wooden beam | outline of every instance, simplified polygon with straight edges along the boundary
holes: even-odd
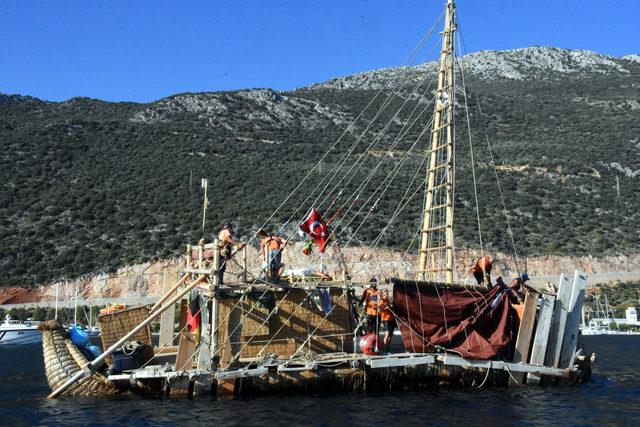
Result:
[[[526,295],[524,303],[522,318],[520,323],[516,342],[514,358],[514,363],[522,363],[528,361],[529,352],[531,345],[531,341],[536,314],[537,306],[537,294],[533,292],[529,291]],[[509,385],[514,385],[514,378],[518,385],[523,384],[524,374],[517,371],[509,381]]]
[[[160,327],[159,346],[161,347],[172,346],[174,338],[175,316],[175,310],[168,309],[161,314],[160,321]],[[163,282],[162,289],[163,295],[169,298],[175,294],[175,290],[172,290],[172,284],[176,282],[177,278],[177,270],[165,268],[163,271]]]
[[[572,281],[568,275],[562,274],[560,278],[551,325],[547,352],[544,365],[549,366],[558,367],[559,363],[567,316],[569,309],[571,295]]]
[[[554,310],[555,296],[546,294],[541,297],[541,302],[540,313],[538,317],[536,330],[533,342],[533,346],[529,363],[533,365],[543,366],[548,343],[549,334]],[[527,374],[527,384],[539,384],[541,377],[532,373]]]
[[[573,286],[572,287],[570,309],[567,318],[559,364],[559,368],[568,368],[572,365],[576,349],[579,332],[579,327],[581,320],[582,309],[587,281],[587,273],[576,270],[574,274]]]

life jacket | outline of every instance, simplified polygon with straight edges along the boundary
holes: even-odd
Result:
[[[380,296],[379,290],[374,290],[370,288],[365,290],[366,298],[366,311],[367,315],[378,315],[378,307]]]
[[[380,314],[382,322],[383,321],[388,321],[393,320],[393,314],[390,307],[390,303],[387,297],[381,297],[379,305],[380,309]]]

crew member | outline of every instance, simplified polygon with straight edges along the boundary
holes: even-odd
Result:
[[[269,278],[274,280],[277,282],[283,273],[285,266],[282,262],[282,252],[287,242],[287,240],[281,237],[273,235],[268,235],[260,241],[260,248],[263,253],[267,251],[266,255],[269,274]]]
[[[383,341],[385,352],[389,352],[389,346],[395,329],[397,325],[392,311],[388,296],[388,290],[382,290],[380,297],[380,305],[379,303],[380,318],[385,328],[385,335]]]
[[[523,298],[524,292],[524,288],[528,287],[529,286],[525,284],[529,280],[529,276],[525,271],[520,277],[514,278],[511,282],[509,287],[515,292],[519,295],[520,298]]]
[[[377,279],[371,278],[369,282],[369,287],[364,292],[360,300],[360,305],[365,305],[366,312],[367,332],[373,332],[377,333],[380,321],[379,316],[379,304],[380,294],[377,288]]]
[[[491,287],[491,280],[490,275],[495,259],[487,255],[478,259],[472,268],[471,271],[473,275],[476,280],[478,285],[485,284],[488,288]]]
[[[501,276],[496,277],[496,286],[500,287],[506,291],[510,301],[513,304],[523,304],[523,299],[520,293],[517,289],[512,286],[508,286],[503,280]],[[519,277],[518,279],[514,279],[514,281],[521,279]],[[513,280],[512,283],[513,285]]]
[[[220,257],[220,266],[218,272],[218,280],[220,285],[225,284],[223,279],[226,268],[232,257],[232,251],[233,247],[237,247],[240,249],[245,246],[245,243],[234,240],[232,236],[233,230],[232,224],[228,223],[223,226],[221,231],[219,232],[218,237],[221,246]]]

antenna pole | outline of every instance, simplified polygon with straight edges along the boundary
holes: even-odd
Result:
[[[454,168],[453,160],[454,152],[453,130],[454,78],[454,53],[455,7],[453,0],[448,0],[443,35],[434,117],[431,134],[431,146],[427,153],[430,157],[424,206],[418,270],[419,276],[422,280],[444,280],[449,285],[453,284],[454,276],[453,202]]]

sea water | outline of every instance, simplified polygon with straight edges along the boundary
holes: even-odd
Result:
[[[597,353],[598,360],[593,365],[593,378],[588,384],[571,387],[523,387],[512,389],[454,389],[443,387],[428,391],[369,395],[328,394],[321,396],[263,396],[250,399],[215,401],[206,396],[189,398],[143,397],[132,395],[104,398],[87,398],[65,397],[52,400],[45,398],[50,391],[46,382],[40,345],[0,346],[0,424],[5,425],[59,424],[126,425],[206,424],[211,425],[311,425],[318,426],[341,425],[627,425],[640,425],[640,374],[637,369],[640,358],[640,336],[595,336],[583,338],[586,351]]]

